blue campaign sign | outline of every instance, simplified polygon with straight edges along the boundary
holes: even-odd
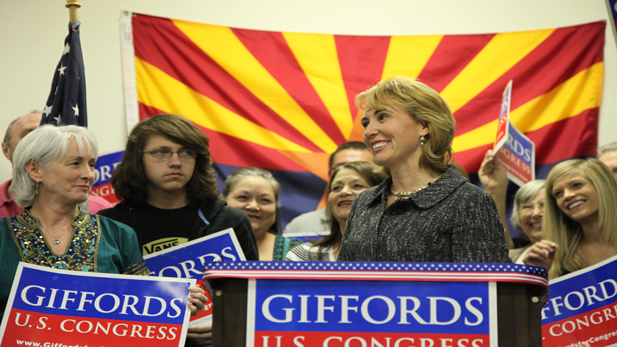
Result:
[[[201,280],[203,273],[203,264],[209,262],[246,260],[233,229],[226,230],[166,249],[152,249],[150,254],[143,257],[151,272],[151,276],[155,276],[185,278],[193,278]]]
[[[118,346],[130,343],[134,346],[183,346],[186,334],[186,326],[190,313],[187,307],[188,287],[195,284],[195,280],[187,279],[162,279],[143,276],[135,276],[69,271],[46,268],[20,262],[0,330],[1,346],[15,345],[17,341],[27,341],[31,343],[47,343],[53,336],[53,341],[62,345],[97,343],[102,346]]]
[[[211,262],[204,274],[204,280],[220,278],[248,278],[246,345],[263,347],[284,346],[306,347],[311,346],[455,346],[460,347],[483,346],[497,346],[497,281],[510,281],[547,286],[546,271],[540,268],[511,264],[408,263],[385,262]]]
[[[497,320],[497,282],[512,282],[548,286],[546,269],[513,264],[366,262],[283,262],[247,261],[243,262],[220,262],[207,264],[208,269],[204,273],[204,280],[223,278],[248,278],[246,334],[246,346],[272,347],[287,346],[301,347],[318,346],[421,346],[498,347]]]
[[[121,162],[124,151],[120,151],[98,157],[95,167],[96,176],[91,191],[91,195],[103,197],[112,204],[119,202],[118,198],[117,198],[109,180],[116,166]]]
[[[93,188],[110,183],[109,180],[111,176],[116,165],[117,165],[121,162],[123,157],[124,151],[118,151],[110,154],[99,156],[95,165],[96,176],[93,184]]]
[[[494,149],[496,153],[496,157],[506,169],[509,179],[521,186],[535,179],[535,144],[512,124],[509,119],[512,89],[512,81],[509,81],[504,91],[502,101],[500,113],[498,120],[498,129]]]
[[[238,241],[234,231],[230,228],[219,232],[166,249],[151,249],[149,254],[143,257],[152,275],[153,276],[183,278],[191,278],[196,279],[199,287],[205,289],[201,284],[205,263],[225,261],[242,261],[246,259]],[[190,326],[194,326],[206,324],[211,320],[212,310],[211,299],[207,291],[205,291],[207,299],[210,304],[206,304],[205,308],[197,314],[191,317],[191,321]],[[158,247],[155,245],[150,245],[150,247]]]
[[[603,346],[617,344],[617,256],[590,267],[556,279],[549,282],[549,299],[542,312],[543,336],[545,344],[552,346],[564,346],[586,341],[598,346],[595,342],[601,342]]]
[[[512,80],[510,80],[507,85],[503,93],[502,97],[502,101],[500,109],[500,113],[498,119],[498,128],[494,148],[497,152],[504,144],[507,138],[507,135],[509,131],[510,121],[509,123],[510,107],[512,87]]]
[[[257,279],[255,286],[255,331],[360,332],[442,334],[445,325],[450,334],[488,335],[490,331],[489,298],[489,287],[487,282],[451,282],[447,283],[431,282],[414,282],[412,286],[407,282],[379,281],[326,281],[292,280],[285,281],[262,279]]]
[[[507,171],[509,179],[521,186],[535,179],[535,144],[514,126],[512,123],[509,127],[509,131],[505,145],[501,148],[497,155],[498,158]]]

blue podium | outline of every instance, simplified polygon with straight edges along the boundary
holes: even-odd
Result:
[[[541,309],[547,298],[548,279],[544,268],[510,264],[416,263],[375,262],[268,262],[248,261],[208,263],[204,265],[204,284],[213,298],[213,346],[300,347],[319,346],[340,347],[465,347],[542,346],[541,323]]]

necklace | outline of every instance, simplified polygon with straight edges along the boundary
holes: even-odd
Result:
[[[419,188],[418,189],[406,192],[398,192],[394,190],[392,186],[390,191],[392,195],[400,197],[405,196],[410,196],[427,187],[433,183],[442,176],[439,176],[430,182],[426,184],[426,185]]]
[[[58,236],[57,236],[52,233],[41,224],[40,225],[41,229],[45,231],[54,237],[56,239],[52,242],[55,244],[59,244],[62,242],[58,239],[62,236],[68,232],[68,231],[73,230],[73,226],[72,225],[66,230],[61,234]]]

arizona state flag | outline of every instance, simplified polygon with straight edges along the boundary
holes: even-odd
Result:
[[[237,168],[255,166],[270,170],[282,184],[282,218],[285,222],[299,213],[315,209],[321,199],[327,179],[327,159],[339,143],[362,138],[361,113],[354,105],[354,96],[378,81],[393,75],[402,75],[419,79],[439,92],[450,104],[458,124],[453,146],[457,161],[470,173],[477,172],[485,151],[490,148],[495,138],[502,91],[509,80],[514,80],[511,108],[511,122],[536,144],[537,177],[544,177],[554,164],[568,158],[595,155],[603,70],[604,22],[534,31],[473,35],[388,36],[355,36],[246,30],[136,14],[131,15],[136,87],[140,119],[162,113],[179,114],[192,121],[209,136],[214,166],[220,181]]]

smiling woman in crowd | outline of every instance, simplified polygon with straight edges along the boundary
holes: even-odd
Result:
[[[227,177],[221,196],[226,200],[229,206],[244,211],[249,218],[256,238],[260,261],[282,260],[290,249],[301,243],[298,239],[286,238],[280,235],[281,231],[279,205],[280,185],[269,171],[257,168],[244,168],[236,171]]]
[[[597,159],[575,159],[562,162],[554,167],[547,177],[544,213],[542,230],[545,240],[535,243],[525,257],[524,262],[529,265],[543,266],[549,270],[549,278],[553,279],[591,266],[617,255],[617,184],[610,169]]]
[[[0,272],[0,314],[3,314],[19,261],[51,268],[79,271],[145,275],[149,272],[140,254],[135,234],[129,227],[104,217],[83,213],[78,205],[86,201],[95,177],[94,167],[98,153],[98,145],[93,135],[86,128],[75,126],[56,127],[51,125],[44,125],[30,132],[16,147],[14,153],[13,188],[17,194],[16,201],[26,208],[18,215],[0,219],[0,257],[2,266]]]
[[[329,192],[326,212],[330,226],[330,234],[314,242],[308,242],[297,246],[288,253],[285,260],[300,261],[310,261],[314,260],[329,261],[336,261],[339,253],[341,240],[344,234],[347,220],[351,207],[353,201],[361,192],[382,182],[387,177],[384,173],[377,170],[379,167],[371,163],[365,162],[350,162],[337,167],[332,173],[327,189]]]
[[[365,129],[363,137],[365,144],[373,153],[375,161],[390,177],[380,184],[363,192],[354,202],[347,223],[338,260],[355,261],[454,262],[509,262],[508,249],[494,201],[487,193],[467,182],[452,163],[453,159],[452,142],[455,131],[455,121],[449,106],[438,93],[423,83],[404,77],[392,77],[379,83],[356,97],[356,105],[365,112],[361,121]]]
[[[511,221],[516,228],[523,231],[525,236],[529,239],[530,244],[525,246],[509,250],[509,254],[512,261],[519,264],[523,264],[524,257],[529,252],[531,245],[543,239],[542,226],[545,196],[545,180],[533,180],[520,187],[514,196],[514,203]]]

